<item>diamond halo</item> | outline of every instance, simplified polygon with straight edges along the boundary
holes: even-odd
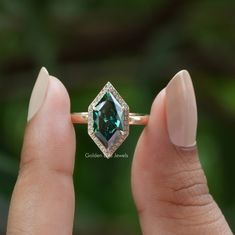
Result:
[[[110,82],[108,82],[99,93],[89,106],[88,109],[88,133],[93,140],[102,152],[106,158],[110,158],[113,154],[120,146],[127,137],[129,133],[129,107],[127,104],[120,95]],[[115,140],[113,144],[109,147],[105,147],[105,146],[97,136],[94,129],[94,112],[95,108],[104,96],[106,93],[110,93],[117,101],[120,106],[121,106],[121,110],[123,114],[123,127],[121,131],[120,129],[120,134]]]

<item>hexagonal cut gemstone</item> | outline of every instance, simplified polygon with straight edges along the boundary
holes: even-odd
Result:
[[[124,126],[124,114],[123,109],[117,100],[112,94],[111,92],[106,92],[99,102],[98,103],[93,109],[93,129],[95,136],[99,139],[106,149],[108,149],[112,147],[119,139],[122,134],[122,133]]]

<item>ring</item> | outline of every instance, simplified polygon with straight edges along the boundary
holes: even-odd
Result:
[[[129,125],[147,125],[148,120],[149,116],[149,115],[137,113],[129,113]],[[72,122],[78,124],[87,124],[88,122],[88,112],[76,112],[78,113],[73,113],[71,114]]]
[[[99,93],[89,106],[88,108],[88,112],[77,112],[71,114],[71,118],[73,123],[84,124],[88,124],[88,133],[93,140],[102,152],[106,158],[110,158],[113,154],[120,146],[129,134],[129,125],[147,125],[149,117],[150,116],[146,114],[134,113],[129,113],[129,107],[127,104],[110,82],[108,82]]]

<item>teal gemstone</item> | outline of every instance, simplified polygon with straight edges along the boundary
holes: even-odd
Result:
[[[109,148],[113,146],[117,141],[119,138],[124,127],[124,113],[122,108],[120,104],[117,100],[110,92],[106,92],[99,102],[98,103],[93,109],[93,130],[96,136],[102,143],[105,147],[105,148]]]

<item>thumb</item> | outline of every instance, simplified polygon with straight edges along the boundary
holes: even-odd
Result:
[[[175,75],[166,88],[162,90],[153,103],[148,124],[144,130],[138,142],[136,149],[132,167],[132,189],[134,198],[139,215],[142,230],[144,235],[163,234],[211,234],[215,235],[228,234],[232,233],[220,210],[210,194],[208,188],[206,178],[200,163],[198,156],[195,138],[196,134],[197,118],[196,104],[193,86],[189,74],[184,70]]]
[[[72,234],[72,229],[74,209],[74,194],[72,176],[75,152],[75,136],[70,114],[70,101],[66,90],[62,83],[57,79],[49,75],[45,68],[42,68],[39,74],[32,93],[29,106],[28,121],[25,132],[24,140],[21,157],[20,169],[17,181],[14,190],[10,206],[7,230],[7,234],[21,235],[32,234],[57,234]]]

